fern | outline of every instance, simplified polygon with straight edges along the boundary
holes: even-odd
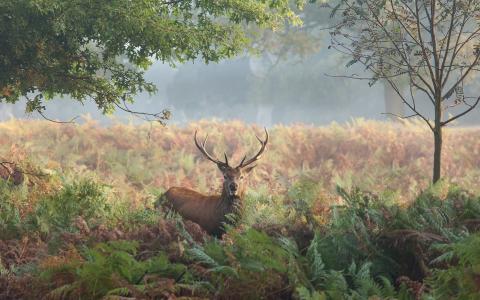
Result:
[[[125,287],[118,287],[120,288],[115,288],[107,292],[107,297],[110,296],[129,296],[130,294],[131,293],[129,288]]]
[[[63,189],[56,194],[42,199],[39,201],[34,212],[30,214],[27,221],[30,227],[44,233],[49,233],[59,231],[63,231],[74,232],[78,231],[73,222],[76,217],[81,216],[87,223],[91,227],[106,220],[110,216],[111,210],[111,206],[108,202],[108,198],[105,186],[99,184],[91,180],[83,180],[78,183],[68,184],[64,185]]]
[[[208,267],[215,268],[220,266],[220,264],[218,263],[204,251],[204,249],[197,247],[196,247],[189,250],[188,251],[192,259],[207,266]]]
[[[278,241],[281,247],[290,255],[295,258],[299,258],[301,255],[300,250],[299,252],[298,245],[292,239],[284,236],[282,236],[278,238]]]
[[[155,274],[167,278],[173,278],[177,279],[181,277],[187,272],[187,268],[185,265],[177,263],[171,263],[168,259],[167,255],[160,251],[157,255],[145,261],[145,274]]]
[[[88,248],[84,249],[83,254],[84,261],[74,265],[62,266],[61,268],[49,269],[44,270],[42,276],[44,280],[48,280],[57,274],[70,274],[75,280],[69,284],[58,288],[55,295],[61,295],[65,292],[72,293],[72,292],[81,293],[86,297],[94,299],[102,297],[110,293],[126,291],[127,286],[123,286],[123,282],[132,285],[136,285],[148,273],[158,273],[164,275],[171,276],[178,273],[177,265],[170,265],[164,254],[146,261],[137,261],[134,255],[137,253],[138,243],[134,241],[114,241],[110,242],[97,244],[94,248]],[[181,271],[185,271],[184,267]]]
[[[320,239],[319,234],[317,233],[311,243],[307,250],[306,256],[308,260],[310,279],[314,286],[318,286],[320,282],[326,275],[325,270],[325,264],[324,264],[320,253],[318,247],[319,247]]]
[[[480,297],[480,291],[478,288],[478,278],[480,278],[480,234],[475,234],[457,243],[442,247],[447,251],[436,259],[436,262],[448,262],[452,264],[446,269],[435,271],[432,277],[428,279],[432,289],[431,295],[435,298],[442,299],[476,299]],[[454,258],[459,262],[455,264]]]
[[[79,287],[78,283],[72,283],[70,284],[66,284],[55,289],[49,292],[46,296],[47,299],[56,300],[61,300],[71,298],[71,294],[79,288]]]
[[[17,236],[21,232],[22,221],[20,217],[20,211],[17,205],[20,203],[15,203],[14,199],[16,195],[19,191],[13,190],[9,183],[0,178],[0,238],[11,238]]]
[[[300,300],[326,300],[327,298],[325,294],[326,293],[315,291],[312,292],[305,287],[301,286],[299,287],[297,287],[296,291],[297,295]]]
[[[280,242],[264,233],[252,229],[248,229],[244,232],[239,232],[231,231],[227,233],[230,242],[223,243],[216,240],[208,242],[203,246],[197,246],[188,251],[190,259],[208,268],[209,279],[218,290],[222,293],[229,293],[224,289],[241,289],[245,298],[256,298],[261,297],[263,289],[267,289],[272,285],[278,285],[283,276],[289,269],[292,256],[289,251],[294,251],[294,246],[285,241]],[[258,289],[244,289],[251,285],[256,285]],[[291,248],[287,251],[286,244]],[[227,287],[224,282],[230,282]]]

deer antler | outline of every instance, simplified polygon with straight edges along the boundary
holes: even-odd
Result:
[[[261,147],[258,153],[253,157],[245,162],[246,158],[246,156],[245,155],[240,164],[237,168],[242,168],[247,166],[258,160],[261,156],[265,149],[266,145],[267,145],[269,136],[267,131],[265,127],[264,129],[266,136],[265,140],[263,142],[256,134],[256,137],[260,143],[261,145]]]
[[[225,162],[223,162],[214,157],[207,152],[205,148],[206,142],[208,137],[208,133],[206,136],[201,147],[197,140],[197,131],[196,129],[194,136],[195,144],[202,154],[203,153],[206,157],[206,158],[220,166],[224,166],[229,167],[228,160],[226,153],[224,153],[225,158]]]

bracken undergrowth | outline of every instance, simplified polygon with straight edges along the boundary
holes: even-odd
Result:
[[[425,133],[410,123],[403,127],[360,121],[349,125],[320,128],[302,126],[276,127],[271,130],[271,143],[253,178],[245,200],[245,215],[236,228],[228,228],[222,239],[209,238],[195,222],[183,221],[179,216],[154,207],[154,203],[166,188],[175,184],[190,186],[208,192],[210,186],[218,186],[213,167],[200,158],[191,142],[191,131],[197,126],[210,133],[215,149],[233,148],[238,159],[247,146],[256,145],[254,134],[240,138],[240,132],[249,133],[244,124],[201,122],[182,129],[118,125],[107,129],[90,122],[76,126],[58,126],[52,123],[11,121],[0,126],[1,156],[15,162],[25,173],[25,181],[20,184],[0,179],[0,299],[476,299],[480,297],[480,194],[478,190],[478,157],[471,154],[477,151],[480,132],[474,129],[451,129],[446,143],[463,140],[460,147],[446,150],[445,171],[449,178],[430,187],[424,180],[429,175],[428,150]],[[379,133],[377,126],[387,127]]]

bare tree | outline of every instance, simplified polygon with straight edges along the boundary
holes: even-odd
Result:
[[[441,176],[442,131],[443,127],[472,111],[480,101],[480,96],[465,95],[464,85],[468,84],[468,79],[479,73],[480,45],[480,0],[341,0],[332,10],[332,15],[341,14],[340,20],[331,30],[331,47],[352,57],[348,65],[361,63],[373,76],[361,78],[355,75],[348,77],[369,80],[370,86],[379,80],[385,80],[395,90],[411,113],[400,117],[405,118],[417,117],[423,120],[433,133],[434,139],[433,182],[437,182]],[[409,89],[408,95],[402,94],[397,81],[401,78],[408,81]],[[429,109],[421,109],[417,103],[423,98],[427,100]]]

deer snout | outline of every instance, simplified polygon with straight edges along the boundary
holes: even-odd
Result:
[[[238,189],[238,184],[234,182],[232,182],[231,184],[230,182],[229,188],[232,193],[235,193]]]

